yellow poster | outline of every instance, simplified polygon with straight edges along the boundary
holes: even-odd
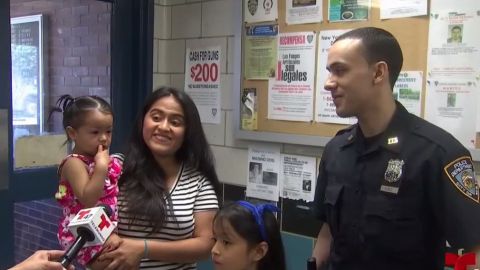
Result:
[[[275,71],[277,62],[278,32],[278,25],[274,24],[267,25],[254,25],[246,27],[245,49],[244,58],[244,77],[248,80],[266,80],[275,77]]]

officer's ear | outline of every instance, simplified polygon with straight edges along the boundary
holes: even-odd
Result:
[[[388,81],[389,78],[388,77],[389,72],[387,63],[384,61],[379,61],[373,65],[373,84],[378,84],[382,82]]]

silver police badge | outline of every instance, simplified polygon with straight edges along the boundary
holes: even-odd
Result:
[[[390,183],[394,183],[398,181],[400,178],[402,174],[402,168],[404,164],[403,160],[394,159],[390,159],[387,166],[384,176],[386,181]]]

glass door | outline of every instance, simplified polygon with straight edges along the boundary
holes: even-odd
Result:
[[[0,46],[5,49],[0,51],[0,97],[0,184],[0,218],[5,224],[0,231],[0,269],[8,268],[29,256],[35,251],[41,249],[60,249],[56,235],[61,210],[54,198],[58,181],[56,170],[59,163],[68,151],[63,130],[61,113],[53,113],[50,117],[50,110],[61,95],[69,93],[73,96],[92,95],[101,96],[112,104],[116,117],[120,116],[127,121],[116,121],[114,128],[114,151],[123,151],[122,145],[130,132],[130,127],[127,123],[131,123],[138,106],[151,88],[151,46],[148,42],[150,34],[153,41],[153,31],[139,31],[138,28],[150,29],[147,25],[153,21],[148,6],[153,10],[153,0],[132,1],[128,0],[104,1],[93,0],[71,1],[43,0],[10,0],[0,2]],[[149,59],[133,60],[136,51],[150,52],[143,55]],[[113,59],[114,55],[131,56],[121,62]],[[131,22],[129,27],[118,28],[118,21]],[[143,81],[143,87],[139,89],[134,83],[136,80]],[[124,65],[142,71],[142,73],[125,69]],[[130,42],[125,42],[124,37],[133,37]]]

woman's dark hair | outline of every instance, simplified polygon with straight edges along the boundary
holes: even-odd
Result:
[[[126,211],[134,222],[147,219],[153,228],[152,233],[159,230],[165,221],[165,216],[169,210],[165,198],[169,199],[164,180],[164,169],[159,166],[143,138],[143,124],[144,118],[154,103],[165,97],[172,96],[181,106],[184,113],[185,129],[184,140],[176,155],[177,160],[195,169],[204,175],[212,184],[218,197],[219,195],[220,185],[214,165],[214,157],[203,130],[198,111],[192,99],[184,92],[171,87],[161,87],[153,92],[147,97],[143,108],[137,117],[131,137],[123,168],[123,173],[119,180],[119,184],[126,201]]]
[[[234,230],[245,240],[250,248],[264,241],[266,241],[268,245],[268,250],[264,257],[259,261],[257,270],[268,270],[272,269],[279,270],[286,270],[286,264],[283,244],[278,223],[273,213],[269,211],[263,211],[263,220],[267,240],[263,240],[260,230],[261,230],[252,213],[244,207],[236,203],[228,203],[218,211],[214,219],[214,225],[216,229],[218,227],[223,228],[226,220],[227,220]]]
[[[109,103],[102,98],[98,96],[82,96],[75,98],[68,94],[66,95],[62,95],[56,102],[56,106],[50,110],[49,119],[54,112],[60,112],[63,114],[63,118],[62,123],[65,131],[69,126],[75,129],[83,125],[85,121],[84,116],[85,118],[86,113],[95,109],[96,109],[103,113],[113,115],[113,111]],[[70,140],[67,133],[67,141],[71,141]]]

